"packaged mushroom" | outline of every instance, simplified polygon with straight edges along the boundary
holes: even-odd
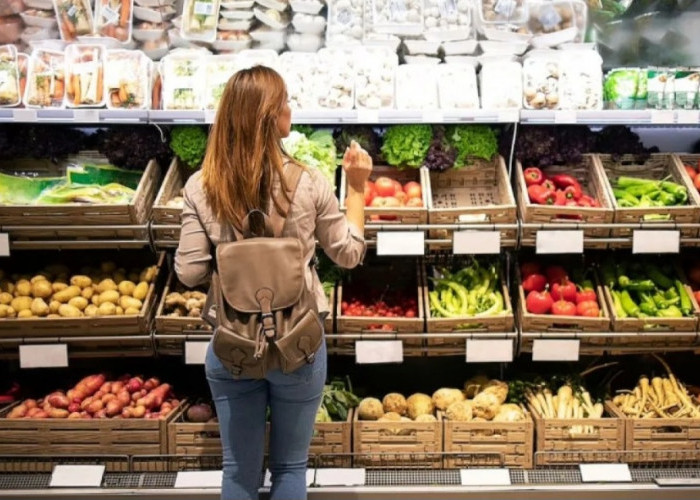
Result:
[[[417,35],[423,32],[423,0],[371,0],[372,10],[372,23],[375,30],[379,33],[384,33],[400,35]]]
[[[184,38],[195,41],[212,42],[216,40],[220,4],[219,0],[185,0],[183,8],[183,20],[181,32]]]
[[[376,19],[373,14],[374,5],[372,0],[364,0],[364,8],[363,34],[362,41],[363,45],[370,47],[383,47],[395,52],[397,51],[401,42],[401,38],[391,33],[377,29],[375,23]]]
[[[479,79],[481,94],[481,107],[484,109],[517,109],[521,108],[523,99],[522,80],[522,67],[520,63],[508,60],[503,60],[493,59],[484,62],[479,73]]]
[[[396,70],[396,79],[399,83],[396,87],[396,103],[398,109],[422,110],[429,109],[438,109],[438,103],[437,83],[434,71],[426,71],[426,66],[422,64],[407,64],[399,66]]]
[[[0,47],[0,107],[8,107],[15,106],[21,103],[20,86],[17,52],[14,45],[5,45]]]
[[[327,109],[352,109],[354,102],[355,73],[353,67],[354,60],[352,50],[337,48],[323,48],[317,54],[317,64],[318,78],[320,83],[315,94],[316,103],[318,108]]]
[[[425,0],[424,19],[424,36],[427,40],[436,41],[448,41],[465,40],[474,38],[473,34],[472,23],[471,4],[469,0]]]
[[[441,109],[479,109],[479,99],[475,67],[473,65],[465,64],[444,64],[437,67],[438,95]]]
[[[526,55],[523,65],[523,108],[528,109],[559,109],[561,104],[561,64],[560,53],[544,50],[536,50]]]
[[[507,41],[528,40],[531,36],[527,26],[528,18],[528,8],[525,0],[477,0],[476,5],[475,27],[489,40]]]
[[[396,53],[384,48],[363,47],[355,50],[354,55],[355,62],[354,67],[356,76],[355,83],[355,106],[359,109],[389,109],[394,108],[394,89],[395,73],[399,62]]]
[[[313,109],[318,108],[315,97],[317,92],[320,87],[319,82],[319,75],[316,62],[316,54],[312,53],[307,53],[285,52],[279,57],[279,65],[280,71],[287,85],[290,108],[295,109]]]
[[[208,110],[215,110],[217,109],[225,87],[231,77],[235,71],[235,55],[216,55],[216,56],[207,56],[205,64],[204,107]]]
[[[550,47],[573,41],[577,38],[578,31],[576,16],[572,3],[568,0],[528,0],[528,6],[529,16],[528,27],[533,36],[530,42],[535,48]]]
[[[361,43],[364,33],[364,18],[363,14],[364,6],[364,0],[329,0],[328,5],[326,39],[326,46],[343,46],[351,43],[356,44]]]
[[[602,57],[594,50],[567,50],[562,52],[561,67],[562,71],[561,86],[561,109],[576,110],[598,110],[603,108],[602,83],[603,76],[602,69]]]

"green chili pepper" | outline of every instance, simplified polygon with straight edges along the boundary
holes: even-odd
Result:
[[[674,318],[683,317],[683,313],[676,305],[672,305],[664,309],[660,309],[657,314],[658,317],[665,317]]]
[[[684,316],[688,316],[692,313],[693,309],[691,299],[684,286],[679,280],[675,280],[674,284],[680,298],[680,308]]]
[[[620,298],[621,304],[625,312],[630,316],[634,317],[638,317],[640,310],[638,305],[634,301],[627,290],[620,291]]]
[[[673,195],[675,199],[678,204],[682,204],[686,202],[688,198],[688,193],[686,187],[676,183],[667,181],[662,181],[660,184],[661,189],[668,193]]]
[[[629,316],[622,306],[620,297],[619,293],[615,290],[611,290],[615,312],[615,315],[620,318],[625,318]]]
[[[634,196],[629,193],[623,189],[613,189],[613,193],[619,204],[623,202],[628,203],[632,206],[636,206],[639,204],[639,200]]]
[[[668,289],[674,285],[673,281],[662,273],[660,269],[654,264],[648,264],[646,271],[647,276],[660,288],[664,289]]]

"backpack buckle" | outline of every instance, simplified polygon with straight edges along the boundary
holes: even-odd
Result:
[[[276,335],[276,329],[274,319],[274,315],[271,313],[262,313],[261,315],[262,331],[267,339],[269,340],[273,339]]]

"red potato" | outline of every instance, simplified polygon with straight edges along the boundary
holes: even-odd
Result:
[[[111,401],[116,400],[117,396],[115,394],[109,393],[107,394],[105,394],[101,399],[103,403],[105,405]]]
[[[88,407],[95,399],[93,396],[90,396],[82,401],[80,405],[81,410],[86,411]]]
[[[95,414],[104,408],[104,405],[101,399],[95,399],[86,407],[86,411],[94,415]]]
[[[68,416],[67,418],[70,419],[81,419],[82,417],[81,413],[79,412],[71,412]]]
[[[53,408],[48,412],[48,416],[51,418],[66,418],[68,417],[70,412],[69,411],[65,409]]]
[[[128,381],[126,385],[127,389],[130,393],[134,393],[141,390],[143,387],[144,382],[142,378],[137,376],[132,378]]]
[[[113,382],[111,387],[111,391],[113,394],[117,394],[121,392],[124,388],[124,382],[120,381],[117,381]]]
[[[151,391],[144,397],[138,400],[137,401],[137,405],[142,405],[149,409],[158,408],[164,402],[170,391],[171,386],[167,383],[159,386]]]
[[[106,393],[100,390],[98,390],[93,396],[94,399],[102,399]]]
[[[108,402],[105,408],[106,415],[112,417],[116,416],[122,412],[124,405],[117,400],[113,400]]]
[[[143,385],[143,389],[148,390],[146,391],[151,391],[160,385],[160,382],[158,378],[152,377],[147,380]]]
[[[70,405],[70,401],[67,397],[63,392],[55,392],[47,396],[47,401],[52,407],[57,408],[65,409]]]
[[[72,413],[81,411],[80,410],[80,404],[75,402],[73,402],[67,407],[68,411]]]
[[[146,407],[142,405],[137,405],[137,406],[133,408],[131,414],[133,419],[134,418],[143,418],[146,412]]]
[[[110,393],[112,390],[112,382],[108,382],[110,381],[103,383],[99,390],[101,392],[106,393]]]
[[[132,396],[132,401],[136,402],[137,401],[148,394],[148,391],[144,390],[146,389],[142,389],[138,391],[133,393]]]
[[[40,408],[38,406],[27,411],[24,416],[27,418],[32,418],[37,414],[44,411]]]
[[[23,404],[25,405],[27,409],[36,408],[38,405],[36,400],[32,399],[26,399]]]
[[[49,417],[48,413],[46,411],[40,410],[38,412],[34,414],[31,418],[38,419],[44,419]]]
[[[94,418],[100,419],[105,418],[107,418],[106,410],[104,409],[102,409],[94,413]]]
[[[131,397],[128,391],[124,390],[123,390],[117,394],[117,400],[120,404],[121,402],[122,407],[128,405],[131,401]]]
[[[27,407],[26,403],[22,403],[12,409],[6,417],[10,419],[19,418],[24,418],[30,410],[34,409],[37,407],[29,408]]]

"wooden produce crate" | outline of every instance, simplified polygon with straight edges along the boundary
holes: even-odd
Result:
[[[546,167],[541,170],[547,175],[567,174],[576,178],[581,184],[584,193],[594,198],[600,203],[602,207],[573,207],[535,204],[530,201],[524,176],[522,164],[518,161],[515,168],[516,192],[521,219],[525,223],[539,224],[560,223],[580,223],[586,238],[606,238],[609,234],[609,229],[585,227],[589,224],[602,224],[612,223],[614,217],[613,202],[607,189],[604,174],[592,155],[585,155],[581,163],[572,165]],[[521,239],[535,242],[537,230],[523,227]],[[599,243],[591,242],[586,244],[592,248],[606,248],[607,243]],[[574,215],[581,218],[573,218]]]
[[[179,226],[181,223],[182,207],[178,207],[168,206],[167,203],[175,197],[180,196],[188,178],[189,174],[194,173],[193,169],[190,171],[175,157],[174,157],[166,173],[161,186],[155,198],[151,216],[153,233],[155,241],[179,241],[180,231],[179,227],[173,230],[158,227],[162,225],[175,225]]]
[[[696,223],[700,215],[700,196],[687,175],[677,157],[671,154],[652,154],[650,159],[643,163],[639,162],[631,155],[625,155],[618,161],[613,160],[610,155],[594,155],[595,160],[605,173],[606,188],[615,207],[614,223],[637,224],[643,224],[645,215],[669,215],[669,225],[676,223]],[[688,202],[685,206],[657,207],[642,208],[634,207],[625,208],[619,207],[615,199],[612,186],[618,177],[625,175],[644,179],[659,180],[669,177],[674,181],[688,188]],[[614,228],[611,233],[611,237],[631,237],[633,229],[624,228]],[[693,239],[698,233],[697,229],[681,229],[681,236]],[[630,246],[632,243],[617,243],[610,246]],[[666,221],[651,221],[656,224]]]
[[[625,442],[625,430],[624,421],[611,411],[606,403],[604,417],[597,419],[587,418],[573,419],[562,419],[544,418],[530,405],[530,411],[535,421],[535,466],[571,463],[610,461],[610,452],[624,451]],[[592,427],[592,433],[572,433],[572,426],[585,426]]]
[[[211,455],[220,455],[222,451],[220,436],[219,426],[218,422],[207,422],[203,423],[187,422],[183,419],[189,404],[181,408],[173,419],[169,422],[167,430],[168,438],[167,453],[171,455],[186,455],[190,456]]]
[[[427,266],[423,271],[423,302],[425,310],[427,333],[440,334],[439,338],[429,338],[427,342],[428,346],[452,345],[463,349],[465,341],[463,338],[453,339],[448,338],[450,333],[472,333],[487,332],[508,333],[513,331],[514,325],[514,316],[510,297],[502,268],[500,272],[500,291],[503,295],[505,311],[499,315],[479,317],[467,316],[455,318],[432,317],[429,297],[428,272],[433,266]]]
[[[165,313],[165,300],[169,293],[174,291],[183,292],[187,290],[178,280],[174,271],[171,271],[159,302],[155,317],[155,326],[157,334],[181,334],[192,333],[201,330],[205,333],[211,332],[211,328],[201,317],[173,316]],[[198,290],[205,294],[207,290]]]
[[[469,165],[459,169],[453,169],[443,172],[430,171],[422,169],[424,179],[423,183],[428,190],[427,196],[428,220],[430,224],[481,223],[487,226],[494,224],[515,224],[517,220],[516,204],[504,158],[499,155],[490,161],[476,159]],[[429,230],[430,239],[443,239],[451,237],[452,231],[444,230]],[[501,230],[501,239],[515,242],[517,238],[517,229]],[[431,245],[431,249],[450,248],[450,245]]]
[[[56,318],[37,317],[31,318],[6,318],[0,319],[0,337],[51,337],[56,336],[85,337],[88,341],[90,336],[150,334],[152,321],[157,305],[156,288],[161,280],[164,272],[165,252],[160,252],[155,263],[157,267],[156,277],[154,281],[150,283],[147,294],[142,303],[142,307],[138,315],[120,315],[70,318],[66,317]],[[119,255],[120,259],[116,264],[129,267],[136,266],[143,268],[153,265],[152,254],[139,252],[128,254],[126,252]],[[36,259],[23,262],[17,265],[30,272],[36,270]],[[71,254],[66,261],[69,267],[76,262],[80,262],[79,257]],[[89,262],[99,262],[98,255],[90,252]],[[73,274],[79,274],[77,267]]]
[[[533,464],[534,442],[534,423],[530,415],[526,411],[526,420],[519,422],[476,422],[472,421],[466,422],[443,420],[444,434],[445,468],[464,468],[470,466],[503,466],[530,469]],[[466,455],[462,457],[448,453],[485,453],[500,453],[503,457],[503,463],[480,463]]]
[[[0,213],[0,225],[15,225],[19,226],[38,225],[130,225],[145,224],[148,220],[160,177],[160,168],[156,160],[151,160],[146,166],[133,198],[129,204],[82,204],[46,205],[28,205],[2,206]],[[79,162],[96,164],[108,164],[108,160],[97,152],[85,151],[56,165],[48,160],[17,160],[0,163],[0,171],[9,174],[29,171],[36,172],[43,177],[54,177],[64,175],[67,164]]]
[[[639,453],[630,453],[626,460],[631,462],[673,460],[679,452],[688,451],[696,452],[700,446],[700,418],[653,418],[645,419],[628,417],[612,402],[606,403],[606,409],[623,421],[625,430],[624,437],[626,451]]]
[[[438,413],[436,422],[385,422],[360,420],[356,411],[353,422],[353,467],[405,467],[442,468],[443,434],[443,423],[442,418]]]
[[[419,182],[421,186],[423,207],[365,207],[365,220],[367,224],[423,224],[428,222],[427,197],[428,189],[424,182],[420,169],[410,169],[400,170],[394,167],[378,165],[373,168],[369,181],[375,181],[379,177],[385,176],[404,184],[411,181]],[[340,198],[340,211],[346,211],[345,201],[347,194],[347,181],[345,171],[341,169]],[[377,232],[365,230],[366,235],[373,235]]]
[[[347,468],[351,467],[352,440],[353,416],[354,411],[351,409],[348,413],[347,421],[337,422],[318,422],[314,424],[314,431],[309,451],[309,455],[320,456],[319,466],[323,467],[336,467]]]
[[[336,306],[337,285],[331,289],[330,295],[328,298],[329,308],[329,312],[324,321],[324,332],[328,334],[330,333],[334,333],[334,313]]]
[[[337,287],[336,312],[335,316],[337,333],[422,333],[424,329],[424,306],[420,264],[416,261],[413,272],[410,272],[412,266],[407,264],[401,267],[402,261],[375,261],[370,264],[356,268],[351,274],[354,284],[351,286],[357,290],[367,289],[372,281],[376,281],[378,276],[386,276],[386,280],[381,283],[385,285],[391,282],[391,290],[416,290],[417,314],[415,318],[401,317],[346,316],[342,314],[342,302],[349,298],[347,284],[340,282]],[[404,345],[415,346],[422,346],[422,339],[403,340]],[[337,338],[336,345],[345,345],[351,344],[355,342]],[[392,330],[383,330],[371,327],[378,324],[391,326]]]
[[[572,316],[558,316],[550,314],[532,314],[526,310],[526,295],[522,286],[522,278],[518,268],[517,272],[518,294],[518,314],[521,331],[531,333],[583,332],[605,332],[609,331],[611,317],[608,308],[609,302],[605,299],[603,288],[596,279],[593,280],[599,306],[602,316],[596,317]]]
[[[0,450],[6,455],[159,455],[168,453],[168,425],[179,412],[177,407],[166,418],[154,419],[124,419],[120,418],[102,419],[9,419],[5,418],[11,409],[7,408],[0,412]]]

